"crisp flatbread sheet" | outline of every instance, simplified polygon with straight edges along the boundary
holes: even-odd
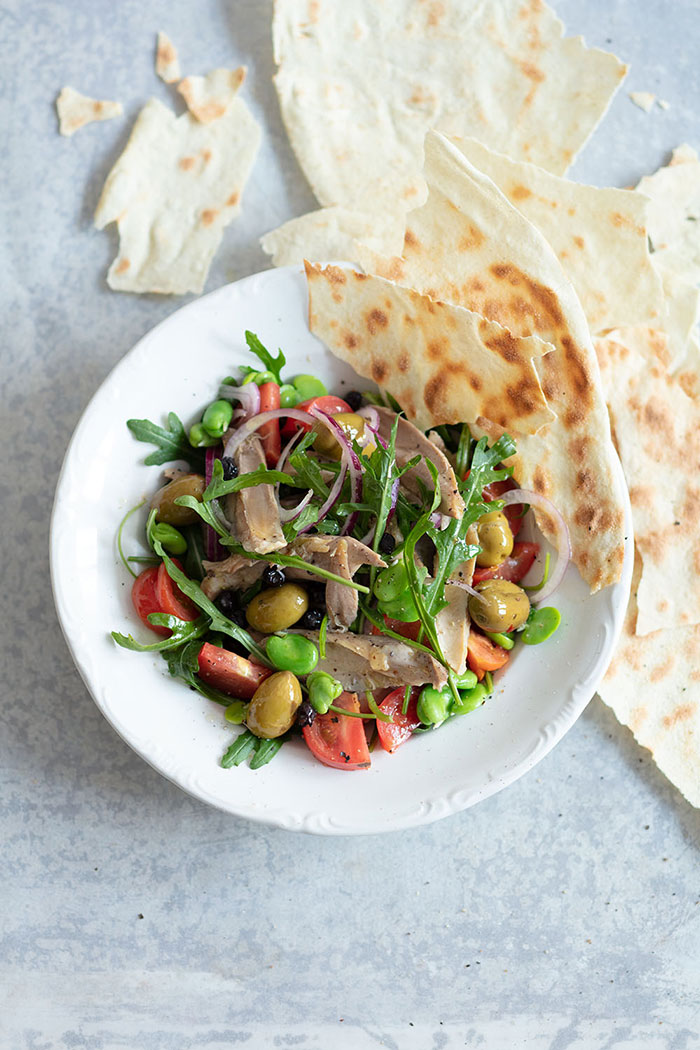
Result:
[[[629,488],[636,546],[643,566],[638,593],[638,612],[635,630],[639,636],[661,629],[700,624],[700,404],[687,395],[676,377],[667,374],[669,355],[665,336],[651,329],[640,326],[611,333],[595,342],[616,443]]]
[[[445,137],[431,131],[426,137],[424,171],[430,193],[425,205],[408,214],[403,257],[385,261],[369,255],[362,260],[366,269],[435,298],[464,306],[500,323],[517,336],[536,335],[558,348],[537,363],[545,396],[557,419],[539,433],[521,438],[513,465],[518,483],[550,497],[567,522],[571,536],[574,562],[593,591],[620,579],[624,553],[624,494],[614,464],[614,453],[597,361],[582,307],[555,254],[540,232],[512,205],[489,178],[477,170]],[[537,519],[546,536],[552,532],[543,515]]]
[[[656,100],[656,96],[652,93],[644,91],[638,91],[636,92],[630,92],[629,95],[630,100],[639,108],[648,113],[650,112]]]
[[[652,200],[649,211],[648,231],[654,250],[665,249],[669,260],[677,269],[685,273],[687,281],[700,282],[700,161],[695,151],[686,144],[674,150],[671,162],[652,175],[643,177],[636,188]]]
[[[275,59],[280,67],[275,78],[283,119],[299,162],[320,204],[365,208],[370,200],[405,201],[408,207],[416,203],[422,186],[420,174],[424,133],[433,126],[449,135],[472,136],[513,158],[529,160],[559,175],[564,173],[603,116],[627,69],[613,54],[586,47],[580,37],[563,38],[563,25],[543,0],[491,0],[487,3],[453,0],[276,0],[273,25]]]
[[[183,97],[190,112],[202,123],[210,123],[224,116],[231,102],[244,82],[248,70],[242,66],[233,70],[218,68],[211,71],[205,76],[188,76],[179,83],[177,90]]]
[[[157,38],[155,65],[156,74],[165,82],[169,84],[177,81],[182,77],[177,49],[165,32],[159,31]]]
[[[201,292],[225,227],[240,211],[243,190],[258,150],[261,135],[259,127],[242,100],[235,98],[221,118],[205,125],[187,113],[179,117],[157,100],[150,100],[137,118],[129,142],[107,177],[95,215],[95,224],[100,230],[112,221],[118,224],[121,248],[108,273],[108,284],[115,290],[177,294]]]
[[[630,601],[620,643],[606,675],[598,690],[603,701],[610,706],[621,723],[630,727],[639,744],[649,749],[658,767],[694,806],[700,806],[700,625],[658,630],[641,637],[635,633],[639,601],[638,590],[642,569],[641,557],[636,554]]]
[[[483,416],[516,435],[534,433],[555,418],[546,403],[533,361],[554,349],[538,338],[517,338],[501,326],[465,309],[439,302],[381,279],[332,266],[322,269],[307,263],[310,330],[359,373],[396,397],[409,419],[423,430],[446,423],[459,423]]]
[[[592,334],[611,328],[658,321],[663,316],[664,300],[660,279],[651,263],[646,228],[647,201],[634,191],[585,185],[553,175],[534,164],[516,161],[490,150],[474,139],[452,139],[454,143],[473,165],[490,178],[510,201],[544,236],[556,253],[579,298]]]
[[[263,251],[272,256],[273,266],[300,265],[304,260],[319,261],[341,260],[348,262],[357,262],[359,244],[381,255],[400,254],[403,244],[405,224],[405,212],[385,209],[380,213],[360,212],[337,206],[317,210],[293,219],[264,235],[260,241]]]
[[[654,268],[661,278],[665,301],[665,312],[660,326],[667,335],[670,355],[669,371],[673,373],[683,370],[693,356],[693,343],[695,339],[695,330],[700,314],[700,290],[697,285],[687,278],[685,269],[679,268],[679,260],[670,249],[662,249],[653,253],[651,257]]]
[[[94,99],[84,95],[67,85],[61,91],[56,100],[56,107],[59,120],[59,133],[64,136],[71,136],[78,130],[90,123],[104,121],[122,115],[123,109],[121,102]]]

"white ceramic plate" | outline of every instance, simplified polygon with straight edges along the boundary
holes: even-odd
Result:
[[[114,369],[90,402],[70,443],[57,489],[51,529],[52,582],[59,618],[73,658],[98,707],[123,739],[158,771],[192,795],[230,813],[291,829],[328,834],[371,833],[421,825],[457,812],[498,791],[531,769],[565,734],[590,700],[611,658],[620,631],[630,585],[632,562],[630,513],[627,509],[629,543],[622,582],[592,596],[572,566],[555,597],[563,619],[558,633],[542,647],[519,647],[492,699],[474,712],[432,732],[414,738],[392,756],[375,748],[370,771],[342,773],[318,764],[301,741],[287,744],[271,764],[255,772],[246,766],[224,771],[218,761],[236,732],[223,721],[222,710],[169,676],[164,661],[156,654],[137,654],[117,647],[108,634],[113,630],[146,636],[130,603],[130,579],[115,553],[115,530],[124,513],[159,486],[162,468],[142,465],[150,447],[134,441],[125,424],[127,417],[146,417],[161,422],[172,409],[189,425],[214,396],[220,378],[250,360],[242,333],[253,329],[270,348],[283,347],[291,374],[307,370],[321,376],[332,391],[365,386],[308,332],[305,278],[297,267],[264,272],[223,288],[179,310],[139,342]],[[125,537],[126,549],[137,551],[145,510]]]

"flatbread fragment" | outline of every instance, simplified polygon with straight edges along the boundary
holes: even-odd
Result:
[[[264,235],[260,241],[263,251],[272,256],[273,266],[300,265],[305,259],[321,262],[333,260],[358,262],[358,243],[381,255],[400,254],[403,243],[405,224],[405,211],[385,209],[380,213],[352,210],[337,206],[317,210],[293,219]]]
[[[121,248],[108,273],[107,282],[115,290],[172,294],[202,291],[210,265],[225,228],[240,211],[242,193],[260,144],[260,129],[244,102],[236,97],[220,119],[204,125],[188,113],[178,117],[155,98],[149,101],[138,116],[127,146],[108,175],[95,214],[95,224],[100,230],[112,221],[118,224]]]
[[[431,131],[426,137],[424,174],[429,188],[428,202],[408,215],[403,257],[391,259],[363,258],[364,268],[434,298],[463,306],[503,325],[515,336],[537,335],[557,348],[536,364],[547,402],[558,418],[539,433],[521,437],[513,464],[517,482],[549,497],[568,523],[575,564],[593,591],[619,580],[624,554],[624,491],[619,480],[596,356],[582,307],[552,248],[530,222],[514,208],[491,180],[476,169],[445,137]],[[544,517],[537,519],[546,536],[552,532]]]
[[[636,92],[630,92],[629,95],[630,100],[639,108],[648,113],[650,112],[656,100],[656,96],[652,93],[644,91],[638,91]]]
[[[157,74],[164,82],[169,84],[177,81],[182,77],[177,49],[165,32],[159,31],[157,38],[155,69]]]
[[[392,393],[411,420],[423,431],[445,423],[459,423],[483,416],[515,435],[536,432],[555,418],[546,403],[533,361],[552,350],[551,345],[536,338],[517,339],[501,326],[467,310],[439,302],[381,279],[332,266],[322,269],[307,263],[310,329],[357,372]]]
[[[596,342],[614,435],[630,494],[636,547],[643,565],[639,586],[636,634],[647,635],[655,630],[700,624],[700,405],[687,395],[677,378],[667,373],[669,354],[664,334],[642,326],[613,332]]]
[[[188,76],[179,83],[177,90],[184,99],[189,110],[198,121],[207,124],[223,116],[245,80],[247,69],[242,66],[232,70],[220,68],[213,70],[205,76]]]
[[[422,186],[420,174],[424,135],[432,126],[450,135],[469,135],[510,156],[532,161],[557,174],[564,174],[600,120],[627,70],[613,54],[585,46],[581,37],[563,38],[563,24],[542,0],[492,0],[488,3],[450,0],[276,0],[273,21],[274,54],[279,68],[275,78],[283,118],[294,152],[320,204],[367,208],[367,201],[405,201],[407,206],[414,204]]]
[[[629,726],[640,745],[649,749],[658,767],[694,807],[700,806],[700,625],[657,630],[642,637],[635,633],[639,603],[638,589],[642,570],[641,557],[636,554],[630,601],[620,643],[606,675],[598,690],[599,694],[623,725]]]
[[[56,100],[56,107],[59,120],[59,133],[64,136],[71,136],[78,130],[90,123],[103,121],[115,118],[123,114],[123,108],[121,102],[94,99],[84,95],[67,85],[61,91]]]
[[[687,279],[696,283],[700,281],[700,161],[696,152],[686,144],[674,150],[671,162],[652,175],[643,177],[637,185],[638,190],[650,198],[648,231],[654,250],[666,249],[668,258],[678,270],[683,271]]]

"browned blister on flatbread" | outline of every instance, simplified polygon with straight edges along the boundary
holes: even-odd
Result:
[[[362,262],[365,268],[437,299],[467,307],[500,324],[519,337],[537,335],[557,348],[536,364],[547,403],[558,417],[548,427],[520,439],[513,465],[518,483],[550,498],[566,520],[571,537],[574,562],[593,591],[620,580],[624,553],[624,489],[615,467],[615,456],[596,358],[583,309],[552,248],[536,228],[445,137],[433,132],[426,135],[424,172],[430,193],[425,205],[408,214],[403,257],[384,260],[365,252]],[[499,430],[484,423],[483,430],[495,437]],[[538,521],[546,535],[550,532],[546,518]]]
[[[535,337],[518,338],[497,323],[463,308],[443,303],[379,278],[332,266],[325,269],[307,263],[310,329],[340,357],[359,373],[396,397],[409,418],[423,430],[445,423],[457,423],[482,416],[516,435],[536,433],[555,418],[546,403],[533,361],[552,351],[552,346]]]
[[[190,112],[201,123],[208,124],[223,117],[232,101],[240,89],[246,77],[247,68],[242,66],[232,70],[222,68],[214,69],[205,76],[188,76],[179,83],[177,89],[184,99]]]

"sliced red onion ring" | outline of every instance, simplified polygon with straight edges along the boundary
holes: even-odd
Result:
[[[463,581],[458,580],[454,578],[450,578],[447,582],[450,586],[456,586],[466,591],[472,596],[479,597],[479,593],[470,585]]]
[[[241,386],[234,386],[227,384],[221,384],[218,393],[219,398],[231,401],[239,401],[246,417],[250,417],[258,413],[260,409],[260,394],[259,387],[253,381]]]
[[[202,525],[203,529],[204,549],[207,560],[216,561],[223,559],[226,555],[226,550],[220,543],[216,531],[203,521]],[[214,463],[221,458],[222,446],[218,445],[206,448],[205,455],[205,479],[208,487],[212,479]]]
[[[330,430],[340,446],[341,450],[341,469],[339,477],[349,471],[351,482],[351,501],[356,502],[360,500],[362,492],[362,464],[345,432],[335,420],[312,404],[309,411],[311,415]],[[353,512],[347,518],[341,530],[340,535],[345,535],[351,532],[355,525],[358,516],[357,512]],[[333,502],[337,500],[342,488],[341,484]],[[331,492],[336,490],[337,480]],[[324,516],[319,512],[319,520]],[[333,505],[332,502],[323,514]]]
[[[430,515],[430,522],[434,525],[441,531],[447,528],[454,519],[449,516],[438,512],[436,512]]]
[[[380,418],[376,407],[370,405],[361,407],[356,414],[368,421],[370,428],[374,431],[378,430],[380,425]]]
[[[555,506],[545,497],[533,491],[522,489],[513,489],[500,496],[505,505],[518,504],[528,504],[536,510],[542,511],[550,520],[555,533],[554,542],[557,552],[557,559],[553,571],[541,590],[533,595],[532,602],[539,604],[546,600],[559,586],[564,576],[571,557],[571,546],[568,528],[564,519]]]
[[[289,522],[296,519],[307,505],[313,496],[313,490],[309,489],[297,505],[291,508],[279,507],[279,512],[280,520],[284,522]]]
[[[281,408],[258,414],[242,423],[231,435],[224,450],[224,455],[230,457],[243,441],[268,421],[292,418],[309,425],[310,418],[309,413],[302,410],[289,408]]]
[[[321,521],[337,501],[339,499],[348,469],[347,462],[344,457],[341,461],[341,468],[327,498],[324,502],[319,510],[317,521]],[[311,529],[315,523],[311,523],[300,530],[300,535]]]

